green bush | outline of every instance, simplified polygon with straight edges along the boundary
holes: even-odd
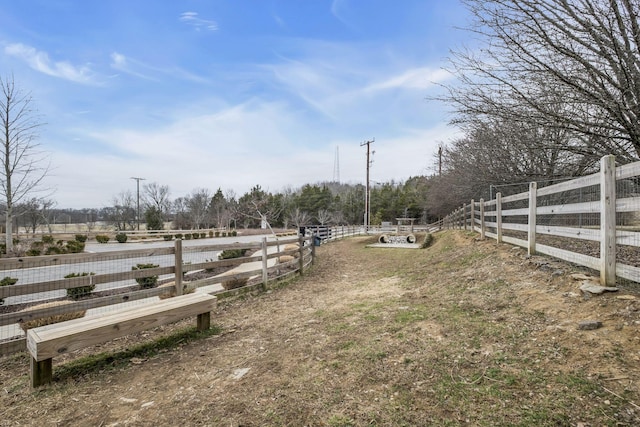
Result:
[[[181,233],[177,233],[176,235],[175,233],[175,238],[177,239],[181,239],[183,238],[183,234]]]
[[[193,240],[194,239],[199,239],[200,235],[199,233],[192,233]]]
[[[186,233],[184,236],[185,240],[190,240],[192,238],[192,234],[190,233]]]
[[[219,260],[228,259],[243,257],[247,251],[247,249],[226,249],[221,252],[218,256]]]
[[[49,246],[45,251],[45,255],[53,255],[60,254],[64,252],[62,248],[59,246]]]
[[[27,250],[26,255],[29,256],[37,256],[41,255],[42,251],[40,249],[36,249],[32,248],[32,249]]]
[[[220,237],[220,231],[215,231],[215,237]]]
[[[213,238],[214,236],[214,232],[210,230],[208,233],[209,237],[209,238]]]
[[[75,240],[78,242],[82,242],[82,243],[86,242],[87,238],[87,235],[81,234],[76,234],[75,236]]]
[[[203,233],[200,233],[200,238],[206,238],[207,234],[205,232],[201,232]]]
[[[43,235],[42,238],[42,242],[46,244],[53,244],[54,242],[55,241],[53,236],[49,235]]]
[[[89,294],[95,289],[95,285],[88,285],[84,286],[81,286],[67,289],[67,296],[75,300],[77,300],[84,296]],[[96,274],[92,272],[90,273],[82,272],[84,273],[71,273],[63,277],[65,278],[83,277]]]
[[[167,235],[163,235],[163,239],[166,241],[171,241],[173,239],[173,235],[169,234],[165,234]]]
[[[222,283],[223,288],[226,290],[236,289],[241,287],[246,286],[247,282],[248,282],[248,278],[246,278],[240,279],[236,278],[229,281],[225,282]]]
[[[79,253],[83,252],[85,247],[85,243],[74,240],[72,241],[67,241],[66,244],[66,248],[67,252],[72,253]]]
[[[155,287],[157,284],[158,278],[157,274],[153,276],[150,276],[137,278],[134,280],[139,284],[141,289],[147,289]],[[156,268],[160,266],[156,264],[149,263],[147,264],[138,264],[132,267],[132,270],[136,270],[145,269]]]
[[[107,243],[110,239],[110,237],[106,235],[96,235],[96,241],[99,243]]]
[[[120,243],[125,243],[127,240],[127,236],[125,233],[121,232],[115,235],[115,239]]]
[[[433,242],[433,236],[431,233],[427,233],[423,242],[421,246],[422,249],[429,247]]]
[[[221,233],[222,237],[227,237],[227,232],[224,231]]]
[[[8,286],[13,285],[19,280],[16,278],[12,278],[8,276],[7,276],[0,280],[0,287],[3,286]],[[0,304],[1,306],[4,302],[4,301],[1,297],[0,299]]]
[[[236,235],[237,237],[237,232],[236,230],[232,230],[231,232],[231,236],[235,237]]]

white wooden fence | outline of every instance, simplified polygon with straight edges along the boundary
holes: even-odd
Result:
[[[531,182],[528,191],[503,197],[501,193],[496,194],[496,198],[489,201],[471,201],[444,218],[442,225],[446,228],[456,228],[471,229],[479,232],[482,238],[487,237],[526,248],[529,254],[544,254],[599,271],[601,284],[614,285],[617,278],[640,283],[640,180],[640,162],[619,166],[615,165],[615,156],[604,156],[600,162],[600,172],[538,189],[536,182]]]

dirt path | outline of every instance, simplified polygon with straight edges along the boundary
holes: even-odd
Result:
[[[194,323],[190,320],[54,360],[55,383],[36,392],[28,388],[28,360],[25,354],[0,359],[0,425],[141,426],[177,425],[246,426],[555,425],[637,425],[640,421],[639,362],[640,358],[640,300],[628,291],[584,299],[570,275],[578,269],[540,257],[526,258],[524,251],[459,232],[438,234],[433,247],[421,250],[365,248],[366,238],[354,238],[319,247],[316,265],[302,278],[262,294],[221,302],[213,320],[221,333],[195,339],[183,331]],[[161,334],[175,343],[152,351],[122,352],[137,343],[150,343]],[[589,331],[577,330],[578,322],[588,319],[601,320],[604,327]],[[108,352],[100,361],[73,367],[84,356]]]

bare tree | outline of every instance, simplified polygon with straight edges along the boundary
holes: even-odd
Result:
[[[302,226],[308,223],[311,217],[306,211],[302,211],[297,207],[291,211],[289,217],[290,221],[295,224],[298,229]]]
[[[136,198],[131,191],[127,190],[116,195],[113,199],[113,207],[111,207],[108,215],[110,222],[113,224],[117,231],[123,231],[128,229],[133,230],[135,229],[136,221]]]
[[[325,209],[320,209],[317,214],[316,218],[320,224],[321,225],[325,225],[328,223],[333,220],[333,216],[331,212]]]
[[[13,250],[13,219],[15,206],[28,197],[39,191],[45,191],[41,187],[42,182],[49,170],[49,164],[44,153],[39,150],[39,145],[36,141],[38,128],[42,125],[36,114],[31,96],[21,91],[15,84],[13,77],[0,80],[0,123],[2,127],[2,133],[0,137],[0,194],[3,200],[5,210],[6,230],[6,248],[7,254]]]
[[[162,214],[163,220],[171,208],[170,193],[169,185],[160,185],[155,182],[154,182],[143,185],[143,202],[145,206],[145,210],[152,207]]]
[[[199,189],[194,191],[191,195],[187,197],[187,202],[188,212],[192,222],[192,224],[195,229],[200,229],[203,225],[206,229],[209,225],[208,218],[208,208],[211,197],[209,190],[205,189]]]
[[[574,137],[565,140],[563,148],[578,155],[590,156],[613,153],[622,161],[634,160],[640,156],[640,22],[640,2],[627,0],[464,0],[476,20],[470,29],[483,43],[478,50],[459,50],[453,54],[451,62],[454,73],[459,77],[459,82],[448,87],[449,93],[444,98],[454,105],[458,123],[491,117],[519,122],[536,123],[544,128],[569,131]]]

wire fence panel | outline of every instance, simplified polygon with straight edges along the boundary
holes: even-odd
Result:
[[[510,194],[497,193],[495,199],[481,204],[480,212],[475,208],[476,204],[472,199],[468,215],[464,206],[444,218],[442,222],[446,228],[456,228],[461,211],[464,217],[461,222],[473,224],[473,229],[491,238],[527,248],[530,252],[549,255],[598,271],[602,284],[609,285],[617,284],[636,285],[640,283],[640,190],[640,162],[616,167],[613,156],[604,156],[601,161],[601,172],[559,183],[540,183],[549,185],[539,188],[534,182],[528,190],[513,194],[513,189],[525,189],[522,183],[509,188]],[[506,189],[508,185],[492,186]]]
[[[311,237],[296,236],[272,241],[235,243],[220,245],[204,245],[182,248],[182,240],[177,240],[169,247],[136,250],[0,259],[0,277],[4,277],[0,283],[0,354],[23,349],[25,331],[29,328],[85,316],[93,316],[127,307],[154,303],[164,298],[188,291],[215,293],[225,291],[224,281],[239,280],[244,284],[252,280],[257,283],[297,272],[308,264],[313,254]],[[303,261],[293,256],[294,262],[279,263],[281,254],[297,254]],[[22,344],[14,344],[15,340],[22,340]]]

